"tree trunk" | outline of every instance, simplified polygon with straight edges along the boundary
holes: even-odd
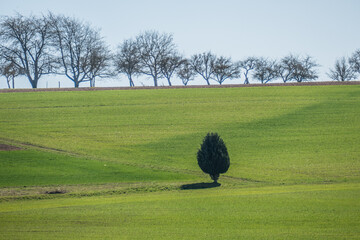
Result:
[[[215,184],[219,183],[217,181],[219,177],[219,174],[210,174],[211,179],[213,180]]]
[[[79,81],[74,81],[74,86],[75,88],[79,88]]]
[[[90,87],[95,87],[95,78],[94,78],[90,80]]]
[[[157,87],[158,85],[158,80],[156,75],[153,76],[154,82],[154,86]]]
[[[7,77],[7,83],[9,90],[11,88],[10,83],[11,79],[10,81],[9,77]]]
[[[131,76],[128,76],[129,80],[130,87],[134,87],[135,86]]]
[[[37,85],[38,81],[36,80],[32,80],[34,81],[30,81],[32,88],[35,88],[33,89],[37,88]]]
[[[169,86],[172,86],[170,79],[171,78],[167,78]]]
[[[244,73],[244,75],[245,79],[244,84],[249,84],[249,80],[247,74]]]

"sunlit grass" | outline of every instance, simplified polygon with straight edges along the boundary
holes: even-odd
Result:
[[[188,239],[329,239],[357,239],[360,233],[359,223],[360,219],[360,193],[359,184],[335,184],[331,185],[318,185],[251,188],[247,189],[218,189],[192,190],[100,197],[67,198],[47,200],[33,200],[9,202],[5,202],[0,205],[0,220],[1,224],[0,233],[4,239],[48,239],[50,235],[52,239]]]

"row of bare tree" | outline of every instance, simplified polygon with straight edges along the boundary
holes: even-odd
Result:
[[[20,15],[13,17],[2,17],[0,24],[0,58],[1,74],[5,76],[8,80],[8,85],[10,86],[9,82],[19,75],[25,75],[33,88],[37,88],[38,83],[41,77],[48,74],[63,74],[74,82],[75,87],[79,87],[80,83],[88,81],[93,85],[96,77],[105,77],[111,75],[111,66],[112,56],[107,46],[101,37],[99,31],[94,29],[88,24],[82,22],[62,15],[57,16],[50,13],[46,16],[40,17],[27,17]]]
[[[300,82],[314,80],[318,78],[316,69],[319,65],[309,56],[303,57],[291,54],[279,60],[273,60],[260,57],[249,57],[241,61],[234,62],[230,58],[216,55],[210,52],[206,52],[185,58],[178,51],[171,34],[148,31],[140,34],[134,38],[126,40],[119,45],[116,52],[112,53],[102,38],[99,30],[93,28],[88,24],[70,17],[50,13],[46,16],[38,17],[34,16],[26,17],[19,14],[13,17],[3,16],[0,20],[0,74],[6,77],[9,89],[11,81],[14,88],[14,78],[20,75],[26,76],[33,88],[37,88],[38,82],[41,77],[48,74],[62,74],[72,81],[77,88],[81,82],[90,82],[91,87],[95,87],[95,78],[100,77],[114,77],[118,74],[125,74],[128,78],[130,87],[135,86],[133,78],[142,75],[150,76],[153,80],[154,86],[158,86],[160,79],[165,78],[170,86],[172,85],[172,77],[176,75],[186,85],[199,74],[209,86],[211,79],[221,84],[228,79],[240,79],[243,72],[245,85],[250,83],[250,76],[264,84],[277,79],[281,79],[285,82],[294,81]],[[343,58],[336,61],[334,68],[330,70],[329,77],[334,80],[345,81],[355,79],[356,74],[360,73],[360,50],[357,50],[350,59]]]

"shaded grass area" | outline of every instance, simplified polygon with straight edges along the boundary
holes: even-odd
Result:
[[[169,172],[163,170],[149,169],[144,169],[139,167],[126,165],[114,162],[99,161],[93,159],[70,156],[65,154],[61,154],[50,152],[43,152],[35,150],[22,150],[20,151],[0,151],[0,187],[27,186],[56,185],[79,184],[97,184],[117,182],[133,182],[162,181],[179,181],[194,180],[198,177],[189,174]]]
[[[213,188],[222,186],[221,185],[221,184],[216,182],[216,183],[214,182],[210,183],[206,183],[202,182],[204,183],[197,183],[187,184],[181,185],[181,189],[183,190],[187,190],[202,189]]]
[[[306,185],[275,187],[267,187],[240,189],[208,189],[139,194],[133,194],[122,196],[70,198],[64,198],[55,200],[29,200],[22,202],[5,202],[0,205],[0,235],[5,239],[48,239],[50,235],[52,239],[185,239],[325,239],[357,239],[360,233],[360,228],[358,224],[360,220],[360,184],[348,184],[316,185]]]

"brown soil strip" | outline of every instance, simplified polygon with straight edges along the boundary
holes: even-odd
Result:
[[[11,151],[20,150],[23,148],[18,147],[5,144],[0,144],[0,151]]]

